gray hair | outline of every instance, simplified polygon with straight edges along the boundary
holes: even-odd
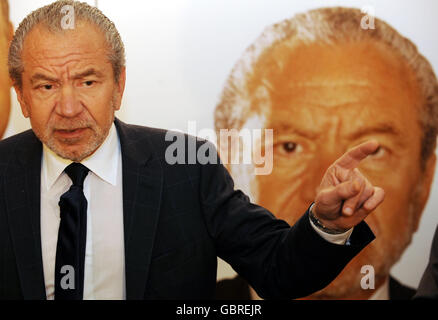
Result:
[[[25,39],[29,32],[36,26],[40,24],[52,32],[69,32],[62,28],[61,22],[66,13],[61,13],[63,6],[70,5],[74,8],[75,21],[85,21],[94,24],[104,35],[109,48],[108,58],[112,65],[115,79],[118,82],[122,70],[125,66],[125,52],[124,45],[114,23],[105,16],[100,10],[85,3],[77,1],[64,0],[60,0],[36,10],[27,16],[20,24],[16,31],[10,46],[8,60],[9,74],[15,85],[22,89],[22,74],[24,70],[22,59],[22,52]]]
[[[215,127],[217,131],[225,128],[241,129],[249,115],[258,111],[252,110],[248,83],[253,75],[255,66],[263,54],[280,43],[285,44],[292,49],[300,44],[310,44],[316,42],[331,45],[346,42],[372,40],[384,44],[402,57],[415,74],[424,99],[420,115],[420,122],[423,132],[421,153],[422,165],[424,169],[425,162],[435,150],[438,130],[438,86],[436,77],[430,63],[418,51],[415,45],[408,39],[400,35],[397,31],[382,20],[375,18],[375,29],[369,29],[365,30],[361,28],[361,21],[364,15],[360,10],[352,8],[335,7],[315,9],[295,16],[268,27],[244,53],[242,57],[238,60],[226,82],[219,102],[215,111]],[[281,61],[277,65],[281,69]]]

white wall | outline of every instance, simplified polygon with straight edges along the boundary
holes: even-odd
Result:
[[[361,8],[366,5],[374,6],[376,16],[385,20],[416,44],[438,72],[438,44],[436,40],[438,1],[422,0],[341,1],[329,0],[183,0],[149,0],[145,1],[125,0],[98,0],[98,7],[115,22],[125,42],[127,54],[127,86],[122,109],[118,114],[118,118],[131,123],[187,131],[187,121],[197,121],[198,128],[213,128],[213,111],[225,80],[234,64],[248,45],[257,37],[266,26],[312,8],[337,5]],[[404,283],[416,287],[426,265],[434,230],[438,222],[438,199],[437,178],[434,185],[418,231],[402,258],[393,268],[392,273]],[[15,26],[32,10],[52,1],[9,0],[11,8],[11,19]],[[21,115],[14,95],[13,110],[7,136],[29,129],[29,123]],[[234,272],[221,262],[219,270],[219,278],[231,276]]]

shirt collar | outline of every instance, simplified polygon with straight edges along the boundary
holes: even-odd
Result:
[[[119,157],[121,150],[118,135],[114,124],[113,122],[107,137],[100,147],[89,157],[80,162],[101,179],[115,186],[117,182],[117,173]],[[51,189],[61,175],[66,167],[73,162],[71,160],[63,159],[51,150],[45,145],[43,145],[43,171],[47,185],[47,189]]]

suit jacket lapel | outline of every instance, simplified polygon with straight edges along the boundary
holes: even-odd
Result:
[[[16,262],[24,299],[46,299],[43,268],[42,262],[40,228],[40,178],[41,168],[42,146],[32,131],[28,131],[24,135],[20,144],[17,148],[16,155],[16,161],[10,163],[7,171],[5,174],[5,197],[11,236],[16,258]]]
[[[163,179],[162,168],[159,161],[152,153],[152,145],[150,139],[144,135],[144,131],[138,132],[136,128],[127,125],[116,119],[115,122],[120,139],[122,154],[123,188],[124,230],[125,248],[126,294],[127,299],[144,299],[146,283],[148,276],[161,202]]]

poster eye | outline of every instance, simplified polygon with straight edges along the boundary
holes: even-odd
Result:
[[[375,158],[380,158],[385,155],[386,151],[385,153],[385,148],[381,146],[379,146],[376,150],[375,152],[370,155],[371,156]]]
[[[296,151],[297,147],[297,144],[293,142],[284,142],[282,146],[283,150],[287,153],[291,153],[295,151]]]

